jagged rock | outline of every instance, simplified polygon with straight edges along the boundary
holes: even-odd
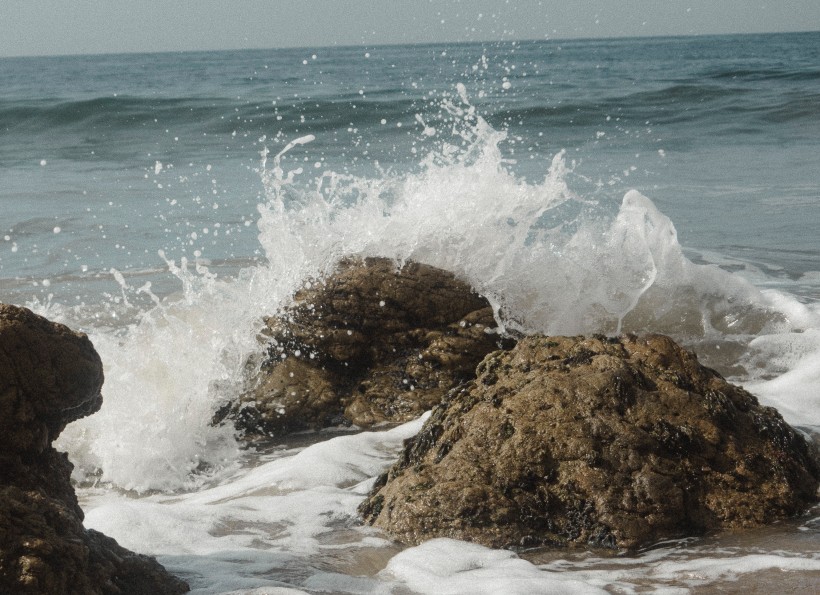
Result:
[[[68,423],[98,410],[102,403],[103,368],[99,357],[88,337],[36,315],[24,308],[0,304],[0,592],[11,594],[61,594],[174,595],[189,590],[184,582],[168,574],[156,560],[126,550],[109,537],[83,527],[84,516],[70,482],[72,466],[66,454],[58,452],[50,445]]]
[[[452,274],[431,266],[410,262],[399,268],[394,261],[383,258],[344,261],[330,278],[309,283],[295,295],[293,305],[281,316],[267,320],[270,342],[265,360],[251,390],[218,417],[229,416],[247,438],[346,424],[368,427],[381,422],[402,422],[413,418],[440,402],[448,390],[474,377],[476,364],[488,353],[499,348],[500,337],[491,331],[495,326],[491,305]]]
[[[695,356],[664,336],[605,338],[528,337],[510,351],[489,354],[479,366],[476,380],[450,393],[413,439],[409,440],[399,461],[380,478],[359,511],[366,520],[412,545],[433,537],[452,537],[496,547],[554,545],[588,545],[633,549],[665,538],[701,534],[711,530],[755,526],[800,513],[816,500],[820,468],[810,446],[774,409],[760,406],[755,397],[698,363]]]

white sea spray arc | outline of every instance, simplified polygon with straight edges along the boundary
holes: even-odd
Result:
[[[312,263],[306,268],[327,271],[344,255],[373,255],[393,257],[399,262],[414,259],[457,272],[496,305],[499,325],[510,330],[558,334],[652,330],[699,338],[711,333],[757,332],[779,320],[753,285],[716,267],[695,265],[684,256],[673,223],[646,197],[633,190],[626,193],[619,205],[612,200],[589,200],[574,194],[569,185],[573,170],[562,150],[552,159],[541,182],[529,182],[516,176],[500,150],[508,134],[489,125],[470,104],[463,85],[457,86],[458,97],[443,100],[441,122],[419,117],[421,140],[433,136],[432,149],[420,158],[419,171],[405,175],[364,178],[325,171],[308,190],[293,184],[293,171],[285,175],[280,160],[288,149],[307,141],[299,138],[278,154],[273,168],[264,176],[269,203],[260,208],[260,240],[271,260],[282,255]],[[746,307],[756,323],[735,328],[717,319],[737,316]],[[675,309],[688,312],[684,323],[672,321]]]

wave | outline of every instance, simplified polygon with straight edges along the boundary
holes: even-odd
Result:
[[[684,256],[673,223],[646,197],[632,190],[619,201],[593,201],[575,194],[568,184],[570,169],[562,152],[555,156],[540,182],[527,182],[509,171],[498,145],[507,137],[480,117],[461,86],[461,100],[443,104],[443,110],[450,115],[454,133],[421,159],[417,173],[360,177],[326,170],[305,187],[294,182],[305,174],[301,168],[287,169],[285,155],[296,147],[309,152],[313,136],[298,137],[276,155],[266,155],[260,169],[267,200],[259,206],[259,242],[267,260],[244,269],[232,278],[217,278],[203,262],[165,261],[183,288],[175,297],[162,299],[120,275],[120,294],[114,298],[121,309],[132,308],[140,295],[151,299],[141,312],[117,331],[96,327],[87,329],[106,366],[105,401],[100,413],[70,425],[60,437],[60,448],[68,450],[76,464],[75,479],[94,480],[137,491],[194,489],[233,470],[240,456],[230,428],[210,426],[214,410],[242,390],[247,357],[259,349],[261,318],[284,306],[304,279],[331,271],[340,259],[350,255],[390,257],[398,263],[411,259],[448,269],[469,282],[493,303],[499,326],[509,332],[563,334],[661,331],[703,351],[712,361],[738,367],[738,353],[766,351],[766,338],[820,327],[820,314],[784,295],[762,292],[740,277],[715,266],[695,264]],[[791,407],[797,420],[810,419],[819,406],[808,395],[803,407]],[[40,305],[41,312],[70,323],[71,312]],[[818,350],[811,333],[801,333],[808,341],[801,354]]]
[[[653,126],[697,123],[699,127],[708,128],[714,133],[719,130],[726,134],[762,135],[767,133],[767,127],[773,124],[791,123],[816,126],[820,121],[820,95],[806,94],[777,102],[768,103],[749,90],[703,85],[673,85],[663,89],[637,92],[629,95],[607,97],[595,100],[568,102],[551,105],[527,105],[502,109],[486,116],[493,122],[521,123],[550,130],[565,128],[600,127],[615,119],[623,125],[648,124]]]
[[[772,81],[792,81],[799,82],[820,80],[820,69],[796,69],[785,67],[773,68],[721,68],[705,74],[704,77],[716,80],[729,80],[745,82]]]
[[[817,125],[820,121],[820,93],[793,98],[777,106],[773,106],[766,110],[761,118],[772,123],[801,122],[811,122]]]
[[[626,95],[610,96],[586,101],[564,102],[553,105],[533,105],[501,110],[494,116],[510,121],[523,121],[550,129],[555,127],[602,126],[606,119],[618,118],[623,122],[643,122],[650,121],[654,124],[674,123],[683,120],[691,121],[696,115],[716,117],[715,106],[719,101],[730,102],[746,94],[714,86],[690,85],[674,85],[663,89],[639,92]]]
[[[81,129],[89,127],[122,129],[142,126],[160,119],[164,122],[196,122],[207,121],[224,113],[228,103],[220,105],[211,100],[199,98],[181,98],[149,99],[134,97],[99,97],[75,101],[51,100],[0,102],[0,127],[9,131],[52,132],[62,128]]]
[[[385,89],[362,96],[349,94],[328,98],[300,98],[285,102],[240,100],[222,97],[101,97],[79,100],[0,101],[0,128],[8,133],[53,135],[61,132],[115,135],[128,132],[189,128],[200,134],[228,134],[240,130],[263,134],[276,130],[287,135],[336,131],[351,128],[374,130],[373,137],[394,132],[398,123],[414,124],[409,114],[427,111],[428,104],[422,97],[404,94],[396,89]],[[733,129],[760,133],[766,125],[786,123],[817,124],[820,113],[820,94],[803,92],[774,97],[740,86],[685,83],[669,85],[663,88],[586,99],[566,100],[545,96],[542,102],[534,103],[530,100],[492,101],[478,104],[483,116],[490,121],[512,123],[523,122],[547,129],[567,127],[601,126],[607,118],[619,118],[621,122],[660,125],[700,120],[704,127],[716,121]]]
[[[717,123],[734,131],[741,130],[751,122],[754,126],[746,131],[758,133],[768,123],[800,122],[817,124],[820,113],[820,95],[804,92],[779,97],[747,87],[697,84],[675,84],[658,90],[644,91],[621,97],[609,98],[600,105],[611,111],[617,110],[618,115],[639,121],[643,118],[655,124],[669,124],[699,120],[703,127],[709,122]]]
[[[356,95],[340,96],[331,100],[294,100],[281,107],[274,102],[240,102],[235,99],[199,97],[148,98],[140,97],[101,97],[72,101],[55,100],[15,101],[0,101],[0,128],[8,132],[39,133],[53,134],[62,130],[75,131],[107,131],[112,133],[143,128],[172,128],[194,124],[198,130],[214,133],[230,133],[238,128],[249,128],[267,131],[272,129],[315,128],[330,130],[363,123],[371,125],[378,124],[381,119],[398,119],[411,112],[416,100],[394,97],[388,92],[383,100],[371,97],[363,98]]]

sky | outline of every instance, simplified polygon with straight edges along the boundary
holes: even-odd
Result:
[[[716,34],[820,30],[820,0],[395,0],[0,0],[0,56],[17,56],[290,47],[312,47],[460,41]]]

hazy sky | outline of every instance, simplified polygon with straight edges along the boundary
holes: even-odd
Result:
[[[0,0],[0,56],[280,47],[346,45],[508,39],[666,35],[820,30],[820,0],[506,0],[256,0]]]

